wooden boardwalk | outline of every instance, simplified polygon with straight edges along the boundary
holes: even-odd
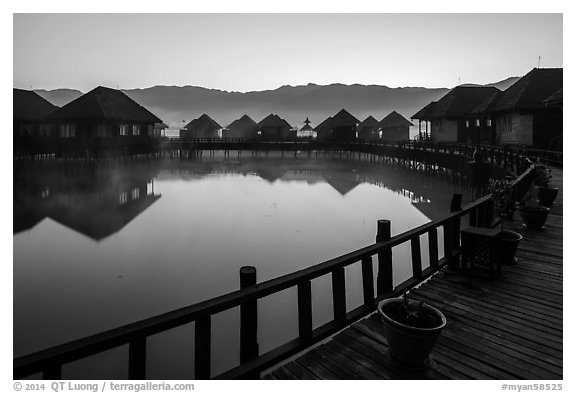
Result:
[[[329,340],[264,375],[263,379],[501,379],[508,380],[519,379],[550,380],[563,379],[563,238],[562,170],[553,169],[552,186],[560,187],[560,192],[543,231],[524,230],[517,212],[514,221],[506,223],[506,228],[515,230],[524,236],[517,253],[518,263],[512,266],[502,266],[502,275],[492,280],[443,270],[421,286],[411,291],[409,297],[425,301],[443,311],[448,323],[434,349],[432,367],[423,371],[412,371],[397,365],[387,354],[387,343],[377,314],[373,314],[338,333]]]

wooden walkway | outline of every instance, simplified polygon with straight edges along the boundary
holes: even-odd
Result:
[[[432,367],[423,371],[412,371],[397,365],[387,354],[387,344],[377,313],[354,324],[332,337],[329,341],[314,348],[263,376],[264,379],[522,379],[547,380],[563,379],[563,271],[562,170],[553,169],[552,185],[560,188],[560,192],[543,231],[524,230],[517,212],[514,222],[506,222],[506,228],[515,230],[524,236],[517,253],[518,263],[512,266],[502,266],[502,275],[491,281],[484,278],[442,271],[409,294],[410,298],[425,301],[443,311],[448,323],[434,349]]]

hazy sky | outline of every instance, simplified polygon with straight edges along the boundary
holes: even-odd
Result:
[[[87,91],[99,85],[124,88],[142,88],[157,85],[192,85],[236,91],[274,89],[282,85],[345,83],[376,84],[397,87],[405,86],[448,87],[461,83],[493,83],[511,76],[522,76],[537,65],[541,55],[541,67],[562,67],[562,14],[14,14],[13,85],[20,88],[49,89],[65,87]]]

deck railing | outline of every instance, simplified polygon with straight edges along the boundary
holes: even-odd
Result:
[[[195,379],[219,378],[224,379],[256,378],[259,372],[331,335],[355,321],[373,312],[378,301],[398,295],[420,283],[446,265],[457,269],[460,252],[460,226],[462,217],[468,215],[471,225],[486,226],[492,223],[492,199],[487,195],[463,207],[459,206],[461,198],[455,197],[451,207],[452,212],[446,217],[420,226],[390,238],[390,223],[384,219],[378,222],[378,234],[376,243],[331,260],[215,298],[81,339],[18,358],[14,360],[14,378],[18,379],[41,372],[44,379],[62,379],[62,365],[120,346],[128,345],[128,375],[130,379],[146,379],[146,353],[147,339],[152,335],[191,323],[195,323]],[[240,343],[241,351],[241,362],[239,366],[216,376],[211,372],[211,327],[213,315],[236,307],[256,309],[258,300],[290,288],[297,288],[298,326],[298,337],[266,353],[259,355],[258,350],[242,348],[250,342],[241,331]],[[312,280],[328,275],[332,278],[333,320],[319,327],[313,329]],[[411,253],[412,277],[394,287],[393,280],[392,248],[410,242]],[[351,310],[347,308],[345,267],[360,263],[362,282],[363,304]],[[533,175],[530,167],[514,181],[513,187],[518,195],[526,189]],[[241,326],[251,326],[252,331],[246,333],[254,338],[257,327],[256,314],[241,311],[241,318],[251,318],[251,321],[241,321]],[[428,235],[428,246],[429,266],[423,269],[420,241],[422,235]],[[438,232],[441,227],[443,231],[444,256],[439,258]],[[376,289],[374,283],[374,262],[377,266]]]

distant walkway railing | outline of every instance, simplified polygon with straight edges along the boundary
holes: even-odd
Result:
[[[420,283],[446,265],[456,268],[460,251],[460,225],[462,217],[468,216],[472,226],[490,226],[493,217],[491,197],[487,195],[463,207],[458,196],[453,198],[450,214],[446,217],[420,226],[390,238],[390,222],[386,220],[378,221],[377,243],[339,257],[299,271],[186,307],[91,336],[18,358],[14,360],[14,378],[21,378],[41,372],[44,379],[62,379],[62,365],[114,348],[128,344],[128,375],[130,379],[146,379],[146,350],[148,337],[189,323],[195,323],[195,379],[219,378],[224,379],[256,378],[259,372],[337,332],[351,323],[373,312],[378,301],[398,295]],[[253,342],[257,329],[256,312],[243,312],[242,308],[256,310],[258,300],[290,288],[297,288],[298,326],[298,337],[264,354],[259,354]],[[235,307],[241,307],[241,326],[251,326],[249,330],[241,329],[240,341],[241,365],[214,377],[211,370],[211,352],[212,316]],[[333,320],[319,327],[313,329],[312,280],[329,275],[332,279]],[[392,248],[410,242],[411,254],[412,276],[394,288],[393,277]],[[347,308],[345,267],[355,264],[361,264],[363,304],[351,310]],[[518,196],[527,188],[531,179],[533,169],[528,159],[522,158],[523,162],[517,166],[527,168],[512,184]],[[430,266],[423,269],[420,242],[420,236],[427,234]],[[444,256],[439,258],[438,231],[442,227]],[[374,259],[375,255],[377,264],[376,288],[374,288]],[[413,146],[409,148],[430,152],[430,148]]]

